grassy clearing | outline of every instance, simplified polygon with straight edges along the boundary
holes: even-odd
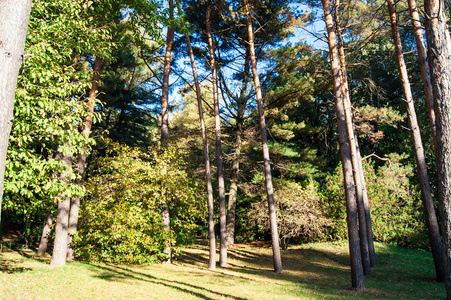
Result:
[[[4,248],[0,256],[0,299],[7,299],[445,299],[445,286],[434,281],[435,274],[430,253],[381,244],[377,244],[378,266],[365,280],[367,290],[361,294],[350,290],[350,275],[347,244],[315,243],[290,248],[282,253],[284,272],[280,274],[272,273],[272,263],[271,248],[266,245],[237,245],[229,251],[229,267],[208,271],[208,248],[200,245],[191,247],[171,265],[125,266],[73,262],[62,268],[51,268],[47,265],[49,257],[39,260],[33,258],[34,253],[29,250],[14,251]]]

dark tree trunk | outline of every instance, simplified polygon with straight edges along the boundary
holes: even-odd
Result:
[[[221,143],[221,130],[220,126],[219,103],[218,95],[217,72],[215,57],[215,48],[212,36],[211,27],[211,14],[219,2],[216,3],[207,7],[206,20],[206,26],[210,57],[210,66],[212,73],[213,97],[214,101],[215,123],[216,151],[218,186],[219,199],[220,225],[220,254],[219,265],[224,268],[227,264],[227,245],[226,218],[225,195],[225,190],[223,168],[222,150]]]
[[[451,43],[445,10],[445,0],[424,0],[424,9],[428,17],[426,19],[426,33],[428,48],[428,58],[431,75],[431,81],[433,92],[437,131],[437,148],[436,153],[438,173],[438,196],[441,222],[442,236],[445,258],[445,278],[447,298],[451,300],[451,112]]]
[[[51,232],[51,227],[53,220],[53,215],[50,209],[46,212],[46,216],[44,220],[44,223],[43,230],[36,256],[37,255],[39,257],[44,256],[47,250],[49,239]]]
[[[31,7],[31,0],[16,1],[14,0],[2,0],[0,3],[0,47],[1,51],[0,60],[0,133],[0,222],[1,225],[1,212],[5,170],[6,162],[6,155],[13,117],[13,110],[18,73],[22,60],[22,56],[24,49],[28,23]]]
[[[88,103],[88,109],[87,114],[82,132],[83,135],[89,138],[91,132],[93,120],[92,115],[94,112],[94,104],[97,94],[97,90],[99,89],[100,77],[100,73],[103,61],[102,58],[96,57],[94,65],[92,84],[89,94]],[[76,197],[71,199],[69,219],[68,236],[68,240],[67,261],[72,261],[74,258],[73,236],[77,230],[80,202],[80,197]],[[79,178],[76,179],[76,183],[81,186],[83,182],[83,178],[85,171],[87,154],[88,150],[85,148],[78,156],[78,164],[77,171]]]
[[[242,143],[241,139],[242,137],[242,124],[236,124],[235,129],[234,136],[235,134],[234,150],[232,160],[232,167],[229,192],[227,214],[226,220],[227,234],[227,246],[230,247],[234,245],[235,226],[238,185],[240,166],[241,145]]]
[[[354,178],[353,179],[351,152],[344,108],[344,102],[342,90],[342,77],[340,73],[340,65],[339,52],[337,48],[336,33],[335,35],[334,24],[331,13],[329,0],[322,0],[325,22],[328,34],[328,42],[330,54],[331,68],[333,83],[333,87],[335,98],[335,106],[339,136],[340,149],[343,167],[343,173],[345,189],[347,213],[347,218],[351,267],[351,271],[352,287],[358,291],[364,291],[364,275],[359,240],[357,213],[357,205],[356,200]]]
[[[240,161],[242,142],[244,118],[244,113],[247,103],[247,88],[249,80],[249,73],[250,69],[249,67],[250,59],[249,48],[247,48],[244,66],[243,79],[242,79],[240,95],[237,102],[237,106],[238,106],[235,120],[234,133],[234,150],[232,160],[232,169],[230,183],[226,221],[227,233],[227,246],[230,247],[234,245],[235,230],[236,210],[238,187],[240,168]]]
[[[55,226],[55,237],[53,251],[50,266],[64,266],[66,261],[67,252],[68,246],[68,227],[70,204],[70,198],[63,194],[61,197],[62,199],[58,203],[58,213]],[[72,162],[72,155],[67,155],[62,158],[66,165],[66,170],[60,173],[60,180],[63,182],[68,183],[68,173],[71,168]]]
[[[267,195],[269,216],[271,232],[273,252],[274,271],[278,273],[282,272],[282,266],[278,234],[277,223],[276,210],[274,202],[274,196],[271,171],[270,160],[267,138],[266,127],[260,81],[257,70],[257,66],[254,45],[254,36],[251,15],[248,0],[244,0],[244,3],[246,11],[247,26],[249,42],[249,46],[253,76],[256,93],[262,140],[263,157],[264,161],[265,182]]]

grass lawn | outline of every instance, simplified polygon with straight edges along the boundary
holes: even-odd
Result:
[[[30,250],[13,251],[4,247],[0,257],[0,299],[196,299],[387,299],[445,299],[445,288],[443,283],[436,283],[432,258],[429,252],[406,249],[391,245],[376,243],[378,265],[365,280],[366,292],[356,293],[350,289],[350,272],[347,243],[314,243],[289,248],[282,252],[283,274],[272,273],[272,248],[264,244],[236,245],[228,251],[228,268],[218,268],[214,271],[208,270],[208,246],[197,245],[190,247],[171,265],[161,265],[139,266],[92,264],[81,262],[69,262],[66,267],[52,268],[48,267],[49,256],[43,259],[34,259],[34,253]]]

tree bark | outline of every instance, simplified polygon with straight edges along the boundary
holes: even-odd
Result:
[[[214,101],[215,125],[216,151],[218,186],[219,200],[220,222],[220,254],[219,265],[224,268],[227,264],[227,242],[226,219],[225,196],[225,190],[223,169],[223,165],[221,141],[221,135],[218,94],[217,73],[215,57],[215,48],[212,36],[211,27],[211,14],[219,2],[212,5],[208,5],[206,15],[206,28],[209,47],[210,59],[210,66],[212,74],[213,97]]]
[[[341,85],[343,84],[340,72],[340,62],[335,31],[334,30],[334,24],[331,13],[329,0],[322,0],[324,15],[328,36],[329,52],[331,64],[331,70],[333,82],[333,87],[335,98],[335,106],[339,137],[340,149],[343,167],[343,173],[345,189],[347,213],[347,218],[349,241],[350,256],[351,262],[351,276],[353,289],[360,291],[364,291],[364,275],[359,240],[357,216],[357,207],[354,180],[352,170],[352,163],[350,147],[345,115],[342,89]]]
[[[243,79],[242,79],[240,95],[237,102],[237,110],[234,129],[234,150],[232,160],[232,168],[229,193],[228,202],[226,222],[227,232],[227,246],[231,248],[234,244],[235,230],[236,210],[238,187],[240,168],[240,161],[242,142],[244,117],[244,113],[247,103],[247,97],[246,93],[249,79],[248,75],[250,70],[249,66],[250,60],[249,48],[247,46],[244,66]]]
[[[226,220],[227,234],[227,246],[231,248],[234,244],[235,231],[236,209],[237,199],[238,185],[240,166],[240,160],[241,150],[242,140],[241,142],[242,134],[242,124],[236,123],[234,135],[235,135],[234,150],[232,160],[232,169],[230,183],[227,212]]]
[[[49,238],[51,233],[51,227],[53,220],[53,215],[50,209],[46,212],[46,216],[44,220],[44,223],[43,230],[36,256],[37,255],[39,257],[44,256],[47,250]]]
[[[347,79],[346,65],[343,41],[340,27],[338,14],[339,0],[336,0],[334,13],[335,23],[338,41],[338,51],[340,62],[340,70],[341,90],[344,109],[347,132],[349,140],[350,151],[351,155],[352,169],[356,192],[356,196],[358,213],[359,231],[360,245],[364,275],[369,275],[371,272],[370,256],[369,247],[367,219],[364,202],[364,191],[365,187],[364,182],[364,177],[360,177],[360,171],[359,164],[361,164],[361,157],[357,155],[356,137],[354,133],[354,126],[352,117],[351,104]]]
[[[417,5],[415,0],[408,0],[409,9],[411,18],[413,31],[416,43],[417,48],[417,52],[420,70],[423,83],[424,87],[424,92],[426,100],[430,123],[433,143],[435,152],[437,148],[436,118],[435,115],[433,92],[432,89],[432,85],[430,79],[430,74],[429,65],[427,61],[427,55],[423,36],[423,32]]]
[[[216,267],[216,247],[214,227],[214,208],[213,191],[211,179],[211,171],[207,135],[202,104],[202,100],[201,96],[199,80],[198,79],[194,56],[191,44],[189,35],[185,32],[185,37],[187,41],[188,50],[190,58],[194,80],[196,93],[196,97],[198,105],[199,118],[203,145],[205,168],[207,191],[208,218],[209,230],[209,268],[213,271]],[[182,19],[182,25],[185,29],[185,25]]]
[[[88,103],[88,109],[83,128],[82,133],[87,138],[89,138],[91,132],[93,120],[92,114],[94,113],[94,104],[97,94],[97,90],[99,89],[100,79],[100,73],[103,61],[101,57],[96,57],[94,64],[93,76],[91,88],[89,92]],[[72,261],[74,258],[74,254],[73,237],[76,231],[77,231],[80,202],[80,197],[76,197],[71,199],[69,219],[68,236],[68,240],[67,261]],[[83,182],[83,178],[85,171],[88,148],[85,148],[78,156],[78,164],[77,171],[79,178],[76,179],[76,184],[81,186]]]
[[[62,200],[58,202],[58,213],[55,226],[55,237],[53,251],[50,266],[64,266],[66,261],[67,252],[68,246],[68,225],[70,205],[70,198],[62,194]],[[66,170],[62,171],[60,175],[60,180],[63,182],[68,183],[68,173],[71,167],[72,163],[72,155],[70,154],[64,156],[63,159],[66,165]]]
[[[405,97],[406,109],[412,138],[414,146],[414,151],[417,164],[417,168],[426,222],[437,277],[437,281],[444,282],[444,269],[443,252],[438,224],[433,202],[427,170],[427,166],[424,154],[424,150],[422,142],[421,135],[417,120],[411,89],[406,66],[402,50],[402,44],[400,35],[397,29],[397,18],[393,0],[387,0],[390,22],[395,50],[398,69]]]
[[[277,223],[276,210],[274,202],[274,196],[271,171],[269,151],[268,146],[264,111],[260,81],[257,70],[257,66],[254,45],[254,36],[251,15],[248,0],[244,0],[244,2],[246,13],[247,26],[249,42],[249,46],[253,76],[256,93],[261,132],[263,156],[264,162],[265,182],[267,195],[269,215],[270,224],[272,241],[273,253],[274,271],[278,273],[282,272],[282,266],[278,234]]]
[[[435,105],[435,111],[437,130],[437,149],[436,153],[438,173],[438,195],[442,232],[442,236],[445,258],[445,278],[447,298],[451,300],[451,112],[451,43],[445,11],[445,0],[424,0],[424,9],[427,15],[426,22],[426,35],[428,47],[428,58],[431,75],[431,80]]]
[[[174,37],[174,28],[168,25],[167,33],[163,75],[162,88],[162,94],[161,105],[162,109],[161,114],[161,136],[160,140],[162,145],[164,146],[168,138],[168,133],[169,107],[168,103],[169,97],[169,79],[171,64],[171,55]],[[161,214],[164,227],[167,232],[169,237],[167,242],[166,247],[163,251],[168,257],[167,263],[171,264],[172,262],[171,240],[170,235],[171,228],[170,225],[170,214],[168,202],[164,204],[163,210]],[[174,5],[172,0],[168,0],[169,4],[169,19],[172,20],[174,19],[173,13]]]
[[[21,65],[31,7],[31,0],[16,1],[14,0],[2,0],[0,3],[0,90],[0,179],[0,225],[1,223],[1,212],[5,170],[6,162],[6,155],[13,117],[13,111],[18,72]]]

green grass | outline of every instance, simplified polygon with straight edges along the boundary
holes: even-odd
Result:
[[[390,245],[376,244],[378,265],[365,279],[366,291],[359,293],[350,290],[350,272],[347,245],[335,243],[315,243],[290,248],[282,253],[284,270],[282,274],[275,274],[272,270],[271,246],[265,245],[237,245],[228,252],[228,268],[218,268],[214,271],[207,270],[208,250],[206,246],[197,245],[190,248],[171,265],[132,266],[120,265],[90,264],[82,262],[71,262],[66,267],[54,268],[47,267],[49,257],[39,260],[33,258],[34,253],[30,250],[14,251],[4,248],[0,256],[0,299],[195,299],[387,299],[445,299],[444,284],[435,282],[433,264],[430,253],[402,248]]]

